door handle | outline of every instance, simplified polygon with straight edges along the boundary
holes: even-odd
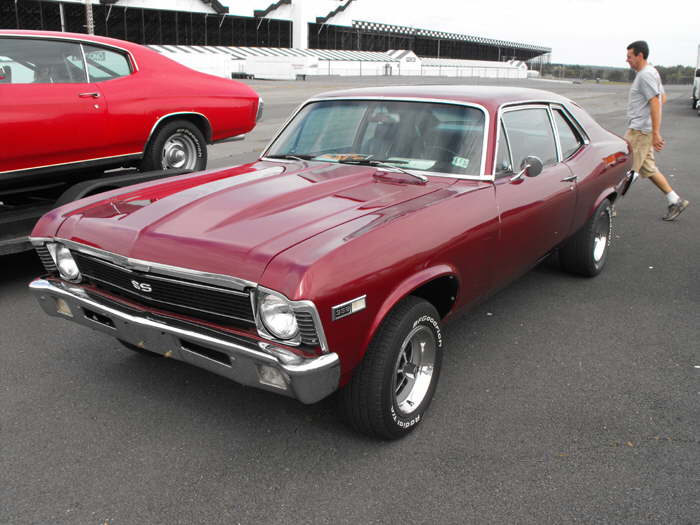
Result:
[[[81,98],[99,98],[100,96],[101,95],[97,92],[90,92],[86,93],[80,93],[78,96]]]
[[[563,182],[572,182],[577,180],[577,175],[571,175],[560,180]]]

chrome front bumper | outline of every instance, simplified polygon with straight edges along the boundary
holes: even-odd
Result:
[[[260,388],[291,397],[309,405],[320,400],[337,390],[340,376],[340,364],[337,354],[331,353],[314,358],[305,359],[282,348],[241,337],[220,337],[190,328],[182,328],[148,316],[147,311],[140,315],[125,312],[104,304],[88,295],[82,287],[52,278],[37,278],[28,286],[47,315],[64,318],[104,333],[155,353],[183,361],[226,377],[244,385]]]

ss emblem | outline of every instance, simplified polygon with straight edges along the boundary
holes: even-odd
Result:
[[[152,292],[152,288],[150,284],[146,283],[141,283],[137,281],[133,280],[130,281],[132,285],[136,290],[149,293]]]

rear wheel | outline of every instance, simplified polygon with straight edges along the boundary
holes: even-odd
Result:
[[[357,430],[368,435],[388,439],[397,439],[411,432],[423,418],[435,391],[441,367],[442,353],[442,335],[439,323],[439,316],[434,307],[423,299],[408,297],[393,309],[384,321],[372,341],[362,362],[357,368],[351,381],[342,392],[343,408],[349,423]]]
[[[560,250],[560,263],[565,270],[575,274],[591,277],[600,273],[606,262],[612,238],[612,227],[613,223],[611,202],[606,199],[598,207],[582,228],[569,239]]]
[[[141,165],[143,171],[175,169],[186,169],[196,171],[205,169],[207,162],[207,151],[205,138],[200,130],[193,123],[183,120],[177,120],[164,124],[152,138],[146,150]]]

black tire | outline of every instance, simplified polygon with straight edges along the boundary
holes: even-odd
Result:
[[[140,168],[144,171],[174,169],[185,169],[196,171],[205,169],[207,164],[207,143],[202,133],[193,123],[183,120],[175,120],[165,124],[158,129],[147,146]]]
[[[560,250],[559,256],[562,268],[568,272],[588,277],[596,276],[602,271],[605,265],[612,240],[613,223],[612,204],[607,199],[602,202],[580,230],[567,240]]]
[[[411,432],[422,420],[431,401],[437,384],[441,367],[443,342],[438,313],[434,307],[423,299],[410,296],[402,301],[387,315],[373,339],[363,360],[357,368],[350,382],[341,393],[341,401],[345,415],[350,425],[360,432],[370,436],[388,439],[397,439]]]
[[[126,348],[134,352],[145,356],[152,357],[162,357],[162,355],[158,353],[152,352],[128,342],[118,339],[116,340]]]

